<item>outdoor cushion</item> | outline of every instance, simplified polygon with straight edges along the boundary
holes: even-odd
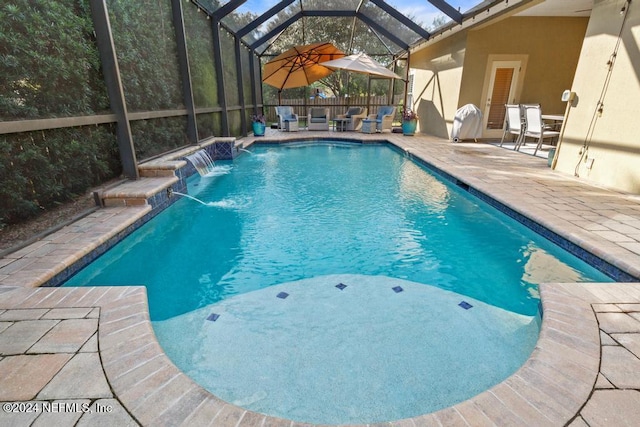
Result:
[[[322,119],[323,122],[326,117],[325,110],[323,107],[322,109],[312,108],[311,110],[311,114],[312,120],[318,118],[318,119]]]
[[[391,114],[393,110],[392,107],[381,107],[378,112],[376,119],[376,121],[380,122],[382,120],[383,116]]]
[[[362,108],[360,107],[350,107],[345,114],[345,118],[349,118],[353,115],[357,115],[361,114],[362,110]]]

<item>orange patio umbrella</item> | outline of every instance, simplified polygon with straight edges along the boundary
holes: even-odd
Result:
[[[264,65],[263,72],[263,82],[277,88],[280,93],[283,89],[307,86],[316,81],[331,74],[333,70],[322,65],[322,63],[328,61],[344,57],[344,53],[330,43],[326,42],[292,47]]]

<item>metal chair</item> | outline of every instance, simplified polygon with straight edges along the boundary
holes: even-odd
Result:
[[[542,113],[540,105],[523,105],[524,119],[524,131],[520,142],[515,149],[519,150],[521,145],[524,144],[527,137],[534,138],[537,140],[537,144],[533,154],[535,156],[542,145],[544,139],[551,138],[555,138],[559,136],[560,132],[552,130],[550,126],[545,126],[542,120]]]
[[[505,138],[507,134],[516,135],[514,150],[515,150],[519,143],[523,135],[523,125],[522,110],[520,105],[514,104],[506,104],[505,129],[499,146],[502,147]]]

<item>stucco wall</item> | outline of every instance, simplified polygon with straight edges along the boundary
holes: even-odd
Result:
[[[477,30],[469,31],[464,75],[460,98],[461,104],[472,103],[480,106],[483,84],[486,78],[485,71],[489,55],[526,55],[528,59],[524,73],[520,95],[516,102],[521,103],[539,103],[542,107],[543,112],[556,113],[564,111],[565,106],[561,99],[562,92],[571,87],[588,21],[586,18],[544,17],[512,17]]]
[[[557,158],[556,170],[577,175],[581,178],[609,187],[640,195],[640,5],[632,2],[629,6],[624,24],[625,15],[619,14],[624,1],[616,0],[596,0],[592,12],[579,60],[572,89],[577,95],[577,105],[570,110]],[[607,65],[615,51],[616,55],[611,68]],[[617,35],[621,33],[620,44]],[[597,111],[602,104],[602,112]]]
[[[487,77],[487,65],[490,56],[501,59],[511,56],[526,57],[526,67],[523,71],[522,87],[516,102],[523,103],[540,103],[546,113],[563,113],[565,105],[560,98],[563,91],[571,87],[588,21],[586,18],[534,17],[509,17],[476,29],[472,29],[441,40],[412,54],[411,67],[417,70],[414,85],[414,96],[421,99],[417,111],[423,110],[428,116],[420,116],[420,131],[434,135],[448,136],[455,113],[460,106],[470,103],[483,109],[482,100],[483,90]]]
[[[466,42],[466,34],[457,34],[412,54],[411,59],[411,67],[415,73],[413,89],[413,94],[417,112],[420,118],[418,131],[445,138],[449,136],[455,112],[459,107],[459,99]]]

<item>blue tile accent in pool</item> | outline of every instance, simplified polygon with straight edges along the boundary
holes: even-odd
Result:
[[[467,310],[473,307],[472,305],[465,301],[463,301],[458,304],[458,305],[464,309]]]
[[[339,283],[339,284],[335,286],[337,288],[341,290],[343,290],[348,286],[342,283]]]
[[[185,179],[193,175],[197,172],[193,164],[185,158],[184,157],[180,159],[182,160],[186,160],[187,164],[187,165],[180,169],[184,175]]]
[[[230,141],[217,141],[213,146],[215,151],[213,159],[220,159],[229,160],[233,159],[233,154],[234,142]]]
[[[160,212],[170,205],[176,201],[175,197],[169,195],[166,190],[157,193],[147,199],[147,203],[152,207],[152,211]],[[179,182],[173,185],[172,186],[172,190],[182,192],[180,188]]]
[[[265,139],[255,143],[255,145],[294,145],[304,143],[319,143],[323,142],[338,143],[350,143],[360,145],[389,145],[388,141],[381,139],[364,141],[351,138],[335,137],[333,136],[329,138],[325,137],[302,137],[298,138],[294,141],[284,141],[277,139]]]
[[[215,322],[220,316],[220,315],[215,313],[211,313],[206,319],[206,320]]]
[[[403,291],[404,289],[400,286],[395,286],[397,287],[393,287],[392,290],[396,293],[404,292]]]
[[[538,315],[541,319],[542,318],[544,310],[543,311],[543,306],[541,301],[539,302],[538,303]]]
[[[281,292],[276,295],[278,298],[285,299],[289,296],[289,294],[285,292]]]

